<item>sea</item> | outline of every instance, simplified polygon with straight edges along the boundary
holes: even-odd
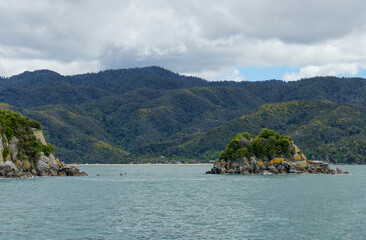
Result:
[[[276,175],[205,175],[211,165],[81,165],[77,166],[90,176],[84,177],[40,177],[25,179],[0,179],[0,239],[8,240],[33,239],[162,239],[366,239],[366,166],[339,166],[344,170],[349,171],[350,175],[308,175],[304,174]]]

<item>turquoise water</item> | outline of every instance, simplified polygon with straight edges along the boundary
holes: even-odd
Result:
[[[147,166],[136,165],[88,166],[79,167],[88,173],[89,177],[47,177],[28,179],[0,179],[0,239],[190,239],[366,239],[366,166],[342,166],[342,169],[350,171],[351,175],[267,175],[255,176],[233,175],[204,175],[210,166],[155,165]],[[127,173],[121,177],[119,173]]]

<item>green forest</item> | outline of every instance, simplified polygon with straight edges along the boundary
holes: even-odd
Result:
[[[335,163],[366,163],[366,80],[361,78],[318,77],[292,82],[286,82],[275,80],[256,82],[234,82],[230,81],[210,82],[199,78],[183,76],[159,67],[136,68],[113,70],[70,76],[63,76],[55,72],[44,70],[23,73],[9,78],[0,78],[0,107],[18,112],[42,123],[46,139],[55,146],[55,154],[65,163],[114,163],[178,161],[199,162],[216,161],[221,151],[225,150],[228,142],[241,132],[259,133],[264,127],[291,137],[304,152],[309,159],[329,161]]]

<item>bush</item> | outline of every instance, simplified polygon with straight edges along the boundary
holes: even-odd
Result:
[[[263,129],[258,136],[255,137],[246,132],[239,134],[228,144],[227,149],[220,154],[219,160],[234,160],[240,158],[245,157],[249,158],[253,156],[271,159],[277,156],[284,156],[289,157],[291,154],[291,138],[287,136],[283,136],[279,134],[272,130],[267,129]],[[239,144],[240,140],[244,137],[249,140],[244,147],[240,148]]]
[[[10,147],[5,147],[3,152],[3,156],[4,160],[10,153],[11,155],[11,151]]]

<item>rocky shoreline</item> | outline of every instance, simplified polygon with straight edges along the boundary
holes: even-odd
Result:
[[[232,162],[219,163],[215,164],[211,170],[205,173],[208,174],[349,174],[349,172],[336,168],[336,170],[331,169],[327,163],[320,161],[312,161],[308,160],[293,162],[277,160],[278,162],[275,161],[267,163],[263,163],[262,161],[258,161],[254,158],[248,160],[243,159],[243,162],[238,162],[230,163]]]
[[[6,110],[0,109],[0,177],[5,178],[24,178],[38,176],[84,176],[88,175],[77,168],[73,166],[69,167],[54,156],[54,148],[51,144],[47,144],[42,131],[42,127],[39,122],[26,118],[19,114]]]
[[[314,161],[308,160],[302,151],[294,143],[290,137],[281,135],[272,131],[274,130],[263,129],[260,134],[256,137],[246,132],[238,135],[229,143],[226,150],[221,153],[218,161],[214,165],[210,171],[206,172],[208,174],[289,174],[348,174],[347,170],[344,172],[338,168],[335,170],[331,169],[328,164],[322,161]]]
[[[58,161],[52,154],[48,157],[42,153],[37,162],[36,163],[36,168],[28,169],[23,169],[18,167],[10,160],[9,160],[2,164],[0,164],[0,178],[26,178],[40,176],[87,176],[86,172],[82,172],[77,168],[73,166],[68,166],[63,163]]]

